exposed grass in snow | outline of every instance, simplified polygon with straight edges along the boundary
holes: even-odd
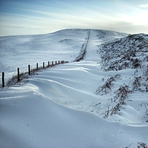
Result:
[[[126,37],[113,42],[102,44],[98,52],[101,56],[101,62],[102,70],[103,70],[107,73],[115,71],[120,78],[120,79],[119,79],[115,79],[116,75],[111,77],[107,79],[103,85],[99,86],[96,92],[101,95],[106,95],[110,93],[112,90],[112,95],[108,95],[108,99],[110,96],[111,103],[106,108],[105,114],[104,116],[105,118],[109,116],[110,115],[119,114],[123,113],[120,111],[127,107],[126,106],[128,103],[129,105],[128,100],[130,101],[134,101],[134,93],[140,92],[139,93],[138,97],[140,98],[140,93],[142,94],[143,93],[147,94],[148,92],[148,59],[147,61],[148,53],[148,36],[143,34],[140,34],[136,35],[130,35]],[[147,112],[147,105],[148,97],[147,95],[141,99],[141,103],[137,104],[138,105],[145,103],[144,104],[144,105],[140,107],[145,107],[146,111]],[[128,73],[126,72],[131,69],[133,72],[128,74],[126,77],[125,81],[124,81],[119,80],[123,78],[123,72]],[[147,116],[147,113],[145,114],[144,112],[143,117]],[[147,117],[146,118],[145,122],[148,122]],[[119,71],[121,71],[121,74],[119,75]]]

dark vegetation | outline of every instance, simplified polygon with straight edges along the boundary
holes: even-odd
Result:
[[[114,90],[114,97],[110,99],[112,101],[110,102],[115,102],[113,106],[108,106],[106,111],[104,114],[105,118],[111,115],[119,113],[120,111],[123,107],[123,105],[126,105],[126,102],[128,98],[129,94],[136,92],[134,91],[139,91],[144,93],[148,93],[148,35],[140,34],[136,34],[134,35],[130,35],[124,38],[117,40],[113,42],[102,44],[99,51],[98,52],[101,56],[102,62],[101,60],[102,69],[107,72],[112,71],[120,71],[126,69],[132,69],[135,71],[130,83],[131,84],[123,84],[116,90]],[[116,76],[112,76],[107,79],[101,87],[100,85],[96,91],[96,94],[105,95],[111,92],[114,85],[114,82],[118,80],[122,76],[118,75],[114,75]],[[145,103],[140,106],[145,107],[146,111],[146,115],[147,114],[148,102],[143,102]]]
[[[96,89],[96,94],[104,95],[110,92],[113,85],[113,82],[117,80],[118,78],[119,80],[121,76],[118,74],[114,75],[116,76],[112,76],[108,78],[102,86],[98,87],[97,91]],[[103,80],[104,82],[104,79]]]
[[[134,148],[148,148],[147,144],[146,144],[142,142],[138,142],[137,145],[138,146]],[[133,144],[134,143],[130,144],[124,148],[130,148]]]

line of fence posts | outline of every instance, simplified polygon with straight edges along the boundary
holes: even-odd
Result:
[[[59,62],[55,61],[55,64],[53,60],[50,66],[50,62],[48,60],[48,64],[47,67],[48,67],[52,66],[50,67],[60,64],[68,63],[68,61],[67,61],[61,60],[63,61],[57,61]],[[2,87],[5,87],[5,75],[3,71],[2,74]],[[20,80],[20,70],[21,69],[17,68],[17,82],[21,81]],[[28,65],[28,75],[31,75],[31,67],[32,66]],[[36,71],[38,71],[39,70],[38,63],[36,63]],[[46,67],[45,66],[45,62],[43,62],[43,67],[41,68],[45,69]]]
[[[38,70],[38,62],[36,65],[36,69]]]
[[[19,68],[17,68],[17,80],[19,83],[20,79],[20,75]]]
[[[30,69],[30,65],[28,65],[28,75],[30,75],[31,74]]]
[[[4,78],[4,72],[2,72],[2,87],[6,86],[5,85]]]

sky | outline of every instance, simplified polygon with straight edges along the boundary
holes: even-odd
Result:
[[[133,34],[138,33],[144,33],[148,34],[148,0],[0,0],[0,36],[19,35],[42,34],[54,32],[63,29],[77,28],[97,29],[111,30],[121,32]]]

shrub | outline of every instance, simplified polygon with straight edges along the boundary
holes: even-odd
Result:
[[[138,90],[141,85],[141,76],[137,77],[135,77],[133,83],[132,82],[133,90]]]
[[[120,86],[118,90],[116,91],[115,92],[116,96],[114,97],[116,102],[117,99],[119,99],[119,103],[123,105],[124,103],[125,105],[125,100],[128,96],[129,93],[133,93],[131,92],[133,91],[129,90],[129,86],[128,86],[124,84],[125,85]]]
[[[115,81],[114,77],[109,77],[111,78],[108,78],[104,85],[103,85],[97,88],[99,89],[96,90],[96,94],[102,94],[100,95],[108,94],[110,91],[112,86],[113,86],[112,82]]]

